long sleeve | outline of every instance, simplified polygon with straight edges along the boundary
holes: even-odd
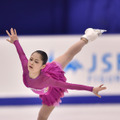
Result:
[[[15,40],[14,43],[15,46],[18,54],[21,61],[22,66],[23,70],[24,71],[25,71],[27,67],[27,63],[28,61],[26,56],[18,40]]]
[[[47,82],[48,86],[55,87],[57,87],[67,89],[78,90],[82,90],[91,91],[92,92],[93,91],[93,87],[82,85],[77,84],[73,84],[65,82],[55,80],[51,78],[50,77],[48,81],[47,79]]]

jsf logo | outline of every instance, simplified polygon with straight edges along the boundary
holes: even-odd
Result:
[[[103,83],[107,82],[111,83],[116,82],[120,82],[120,73],[119,75],[120,67],[120,54],[118,54],[114,57],[116,58],[113,57],[111,53],[105,53],[107,54],[103,54],[101,58],[101,62],[100,60],[98,64],[97,60],[98,61],[97,55],[95,54],[92,55],[92,66],[93,67],[89,68],[88,73],[88,81],[93,82],[99,82]]]

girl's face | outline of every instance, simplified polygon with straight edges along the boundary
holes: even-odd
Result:
[[[28,71],[31,73],[37,73],[37,74],[41,72],[39,71],[45,67],[45,65],[43,65],[43,61],[41,59],[41,55],[38,53],[36,52],[31,55],[29,60],[28,61]]]

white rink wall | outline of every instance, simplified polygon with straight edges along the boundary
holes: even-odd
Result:
[[[66,72],[65,76],[67,77],[68,81],[68,82],[87,85],[96,86],[103,84],[108,88],[100,94],[104,95],[120,95],[120,73],[119,75],[120,69],[120,35],[104,35],[100,37],[97,40],[86,45],[79,54],[77,54],[73,60],[67,67],[65,70]],[[36,96],[31,90],[26,88],[23,84],[22,79],[22,70],[20,61],[15,48],[13,44],[8,43],[6,40],[7,36],[3,36],[5,37],[0,37],[0,91],[0,97],[23,97]],[[59,35],[55,36],[19,36],[19,41],[22,47],[28,58],[34,50],[40,49],[44,50],[47,52],[50,59],[48,60],[51,60],[57,57],[63,53],[73,44],[78,41],[79,41],[81,35],[70,35],[68,36],[64,35],[60,36]],[[76,95],[79,96],[83,95],[87,96],[92,95],[90,92],[82,91],[75,91],[69,90],[69,94],[66,94],[66,96],[72,96]]]

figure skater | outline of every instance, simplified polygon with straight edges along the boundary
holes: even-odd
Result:
[[[104,85],[100,85],[99,87],[95,87],[87,86],[83,85],[73,84],[66,82],[66,79],[64,75],[64,71],[63,70],[66,66],[73,58],[77,53],[81,51],[82,47],[88,43],[89,42],[95,40],[98,36],[104,32],[106,31],[104,30],[88,28],[85,32],[85,33],[78,42],[71,46],[65,53],[54,60],[50,63],[47,63],[48,58],[46,53],[44,51],[40,50],[38,50],[32,53],[28,61],[21,46],[18,40],[18,38],[17,33],[15,29],[11,28],[9,33],[7,29],[6,32],[10,38],[11,39],[7,39],[7,41],[14,44],[18,53],[19,57],[21,61],[23,72],[23,81],[26,87],[30,88],[32,91],[38,94],[42,101],[42,105],[38,115],[38,120],[47,120],[51,112],[52,112],[56,105],[57,105],[61,102],[60,98],[64,96],[64,92],[68,91],[67,90],[67,89],[78,90],[84,90],[88,91],[93,92],[96,96],[101,97],[98,93],[99,92],[106,89],[107,88],[102,86]]]

